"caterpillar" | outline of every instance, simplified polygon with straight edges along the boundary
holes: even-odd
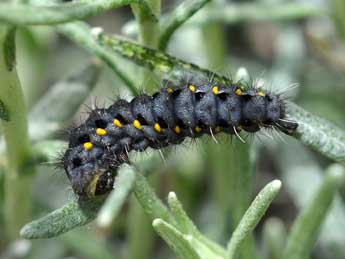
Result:
[[[73,191],[81,198],[91,198],[108,193],[112,190],[117,168],[122,164],[128,162],[128,155],[131,150],[143,151],[149,147],[155,149],[160,149],[169,145],[181,143],[186,137],[197,138],[205,134],[213,135],[222,132],[240,137],[238,133],[242,130],[251,133],[257,132],[262,128],[270,128],[274,127],[286,134],[291,135],[296,130],[298,123],[287,120],[285,111],[286,103],[281,96],[252,86],[246,87],[240,82],[223,85],[218,84],[215,80],[206,78],[192,79],[182,79],[178,84],[166,85],[152,95],[141,94],[128,101],[120,98],[107,108],[97,108],[92,110],[84,123],[70,131],[68,148],[64,154],[62,160],[67,176],[71,183]]]

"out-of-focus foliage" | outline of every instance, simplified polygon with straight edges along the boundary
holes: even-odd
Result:
[[[148,0],[79,0],[62,2],[49,0],[5,1],[0,4],[0,124],[0,258],[177,258],[228,258],[345,259],[345,215],[344,148],[345,44],[345,4],[342,0],[316,1],[239,0],[235,1],[214,0],[172,1]],[[207,138],[164,150],[164,161],[157,153],[132,154],[133,165],[120,169],[114,190],[107,199],[82,203],[76,202],[62,169],[54,167],[67,144],[65,132],[71,125],[81,123],[92,105],[106,106],[119,96],[128,98],[143,90],[150,93],[157,89],[162,78],[173,78],[187,72],[196,73],[216,73],[258,83],[294,102],[288,109],[290,118],[301,122],[295,139],[272,131],[247,139],[247,145],[223,136],[217,137],[219,144]],[[166,51],[171,57],[155,51],[148,56],[139,56],[142,45]],[[31,240],[20,239],[19,229],[27,222],[20,235]],[[195,68],[188,63],[194,63],[206,69]],[[186,61],[178,63],[175,57]]]

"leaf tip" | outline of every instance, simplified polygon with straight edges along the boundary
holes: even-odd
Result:
[[[25,224],[27,225],[24,225],[20,231],[20,233],[19,233],[21,238],[28,239],[32,239],[32,233],[30,224]]]
[[[272,188],[277,189],[275,190],[280,190],[282,186],[282,182],[281,181],[276,179],[277,180],[273,180],[271,183]]]
[[[162,219],[158,218],[157,218],[153,220],[152,225],[154,228],[155,228],[164,223],[164,221]]]
[[[331,178],[340,185],[345,181],[345,171],[343,166],[339,164],[332,164],[328,169],[328,173]]]
[[[176,200],[177,198],[176,193],[174,192],[169,192],[168,196],[168,200]]]

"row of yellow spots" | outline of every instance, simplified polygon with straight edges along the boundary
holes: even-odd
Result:
[[[217,86],[213,86],[212,88],[212,92],[216,95],[220,94],[219,93],[219,87]],[[191,92],[195,92],[196,90],[196,86],[194,85],[189,85],[188,88]],[[240,96],[241,95],[243,94],[242,90],[239,88],[238,87],[235,91],[236,94]],[[265,93],[261,90],[257,92],[258,96],[260,96],[264,97],[265,95]],[[171,93],[174,91],[170,88],[167,88],[170,90],[167,92]]]
[[[107,134],[107,132],[106,130],[101,128],[97,128],[96,130],[96,134],[100,136],[103,136]],[[138,121],[137,119],[133,121],[133,126],[138,129],[142,129],[142,126],[139,120]],[[92,149],[93,145],[91,142],[85,142],[83,145],[86,150],[88,150]],[[124,126],[123,125],[119,120],[115,118],[113,121],[113,124],[118,127],[120,128]],[[156,122],[153,127],[155,130],[156,131],[160,133],[162,130],[160,124]],[[174,131],[176,134],[180,134],[181,132],[181,128],[178,126],[177,125],[174,129]]]
[[[96,130],[96,134],[100,136],[103,136],[107,134],[106,130],[101,128],[97,128]],[[138,129],[142,129],[142,126],[139,120],[138,121],[137,119],[133,121],[133,126]],[[113,120],[113,124],[119,128],[123,127],[123,125],[120,120],[116,119]],[[91,142],[85,142],[83,145],[86,150],[88,150],[92,149],[93,145]],[[156,122],[153,127],[159,134],[162,130],[160,124]],[[217,86],[212,86],[212,91],[215,95],[219,94],[219,87]],[[174,127],[174,131],[177,135],[181,133],[181,129],[178,125]],[[195,92],[196,90],[196,86],[194,85],[189,85],[188,88],[191,92]],[[202,131],[202,127],[196,126],[194,131],[198,133]],[[238,95],[242,95],[242,90],[238,87],[235,92]],[[174,90],[168,86],[167,91],[169,93],[173,93]],[[265,95],[262,91],[258,91],[258,95],[264,97]],[[215,131],[217,133],[221,131],[221,127],[217,127],[216,126]]]
[[[240,96],[241,95],[243,94],[242,90],[239,88],[238,87],[235,91],[235,94]],[[257,94],[258,96],[265,97],[265,93],[263,91],[259,90]]]

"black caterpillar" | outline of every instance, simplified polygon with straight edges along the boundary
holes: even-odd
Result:
[[[118,100],[108,108],[98,108],[92,111],[85,123],[71,130],[69,138],[69,146],[63,157],[64,168],[75,192],[80,198],[91,198],[95,196],[106,194],[112,190],[115,176],[116,169],[122,164],[128,162],[128,154],[131,150],[142,151],[149,147],[159,149],[172,144],[180,144],[186,137],[197,138],[204,134],[215,134],[221,132],[239,136],[238,132],[242,130],[252,133],[258,131],[262,128],[270,128],[274,127],[289,135],[294,132],[298,124],[285,119],[285,101],[279,96],[256,88],[252,86],[246,88],[240,83],[231,83],[226,86],[220,86],[214,80],[184,80],[176,86],[168,85],[151,96],[142,94],[134,98],[129,102],[123,99]]]

